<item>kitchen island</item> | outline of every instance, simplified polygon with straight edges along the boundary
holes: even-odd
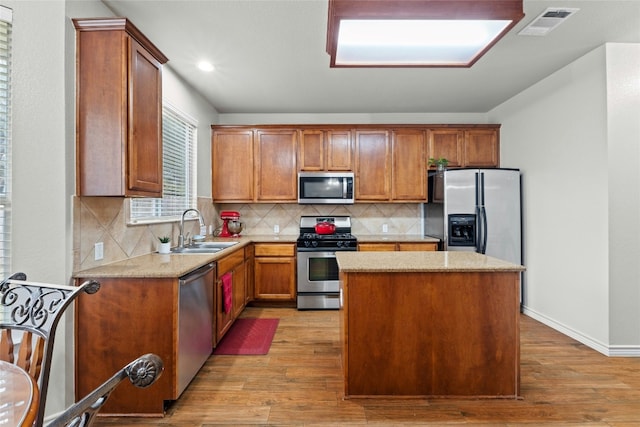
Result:
[[[341,331],[343,366],[345,381],[345,397],[391,396],[414,397],[477,397],[518,398],[520,386],[519,302],[520,276],[525,267],[471,252],[336,252],[340,274],[341,296]]]

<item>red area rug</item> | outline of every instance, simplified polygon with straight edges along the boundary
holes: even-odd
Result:
[[[235,321],[233,325],[225,335],[213,352],[214,355],[263,355],[268,353],[280,319],[274,319],[240,318]]]

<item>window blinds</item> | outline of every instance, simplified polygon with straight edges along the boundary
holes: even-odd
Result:
[[[12,136],[11,127],[11,76],[12,10],[0,5],[0,277],[7,277],[11,272],[11,255],[10,251],[11,243],[11,140]]]

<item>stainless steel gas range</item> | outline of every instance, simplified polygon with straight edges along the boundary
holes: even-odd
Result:
[[[297,309],[305,310],[339,309],[339,281],[337,261],[335,255],[335,251],[357,251],[357,238],[351,234],[351,218],[347,216],[302,216],[300,220],[300,235],[297,241]],[[335,230],[326,234],[321,234],[315,231],[320,230],[324,233],[334,228]],[[326,227],[327,223],[333,227]]]

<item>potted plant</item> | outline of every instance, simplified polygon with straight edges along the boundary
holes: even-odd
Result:
[[[158,237],[160,244],[158,248],[158,253],[162,254],[166,254],[170,253],[170,237],[168,236],[161,236],[163,237]]]
[[[429,161],[429,165],[435,165],[438,172],[443,172],[446,168],[449,162],[446,158],[441,157],[437,159],[430,157],[428,163]]]

